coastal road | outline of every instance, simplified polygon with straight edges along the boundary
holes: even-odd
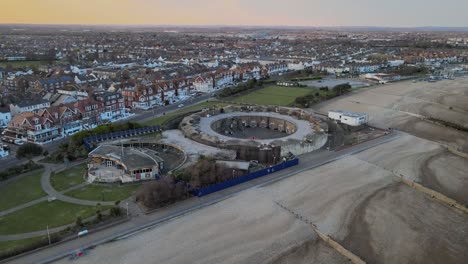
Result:
[[[191,213],[195,210],[208,206],[228,198],[238,193],[247,189],[266,185],[328,163],[360,152],[381,144],[394,140],[399,137],[400,132],[394,131],[393,133],[344,149],[337,151],[332,151],[320,150],[300,156],[300,161],[299,165],[262,177],[232,187],[200,198],[194,197],[163,208],[159,209],[152,213],[145,215],[139,215],[131,216],[129,221],[106,229],[95,232],[91,231],[89,235],[56,245],[11,259],[7,263],[49,263],[67,256],[72,252],[81,248],[86,248],[94,246],[114,240],[123,239],[134,234],[153,228],[176,217]]]

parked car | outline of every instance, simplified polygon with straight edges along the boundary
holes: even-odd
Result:
[[[179,103],[178,108],[180,108],[184,107],[184,104],[180,104]]]

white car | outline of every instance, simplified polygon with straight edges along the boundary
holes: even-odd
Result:
[[[178,108],[180,108],[184,107],[184,104],[180,104],[179,103]]]

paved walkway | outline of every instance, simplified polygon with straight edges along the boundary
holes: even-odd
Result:
[[[43,164],[45,168],[45,171],[41,178],[41,184],[42,188],[50,197],[54,197],[59,200],[70,203],[89,206],[96,206],[97,204],[104,205],[114,205],[114,202],[96,201],[78,199],[63,194],[71,189],[60,192],[56,191],[52,186],[50,182],[51,172],[61,170],[65,165],[59,165]],[[76,186],[72,188],[79,188],[86,185],[86,183],[80,186]]]

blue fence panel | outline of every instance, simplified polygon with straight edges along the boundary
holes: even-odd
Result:
[[[266,175],[294,166],[299,164],[299,159],[295,157],[295,159],[284,162],[280,164],[275,165],[271,167],[260,170],[237,178],[220,183],[209,186],[195,190],[194,194],[200,197],[231,187]]]

